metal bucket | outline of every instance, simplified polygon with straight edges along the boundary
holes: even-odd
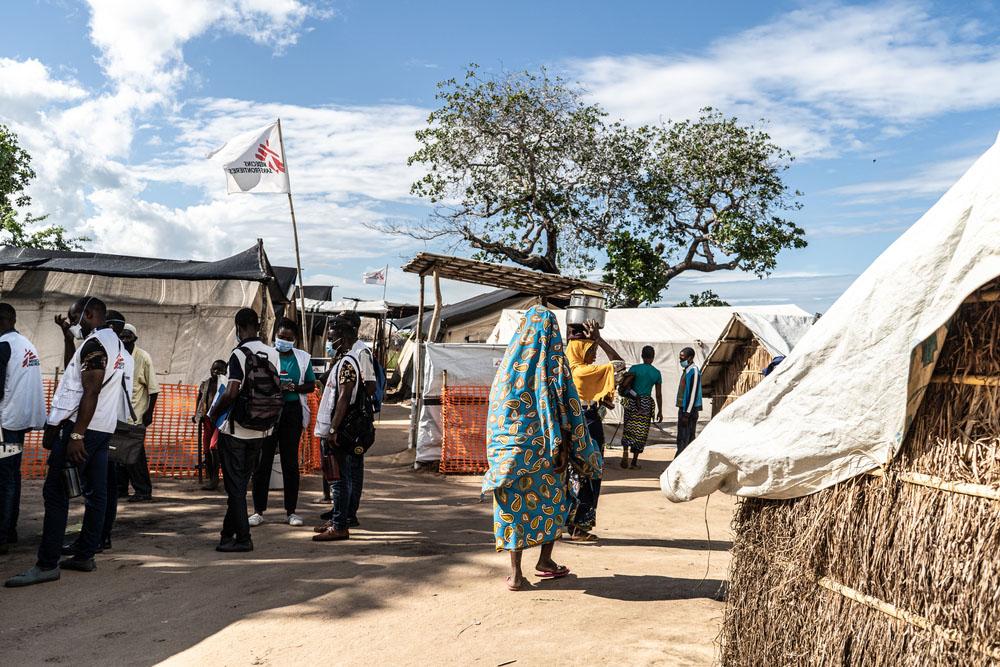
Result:
[[[604,327],[606,319],[605,296],[600,292],[591,290],[577,289],[570,294],[570,302],[566,310],[566,325],[581,325],[590,320],[595,320],[600,328]]]

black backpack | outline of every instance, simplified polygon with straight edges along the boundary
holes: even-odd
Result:
[[[345,358],[352,360],[358,372],[358,383],[356,387],[357,395],[344,418],[337,433],[338,448],[345,450],[356,455],[361,455],[367,452],[375,442],[374,409],[373,403],[360,376],[360,368],[355,358],[349,355]],[[336,391],[339,398],[339,383]],[[335,410],[337,401],[333,403]]]
[[[237,347],[245,356],[244,377],[230,415],[230,431],[234,422],[244,428],[257,431],[266,431],[276,426],[279,420],[284,401],[278,371],[264,352],[253,352],[244,346]]]

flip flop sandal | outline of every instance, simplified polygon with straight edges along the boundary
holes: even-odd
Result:
[[[536,571],[536,575],[541,579],[557,579],[565,577],[571,572],[568,567],[562,566],[561,569],[553,571]]]
[[[598,537],[588,532],[582,532],[578,533],[570,533],[562,539],[567,539],[571,541],[580,542],[594,542],[598,541]]]
[[[512,579],[509,575],[506,579],[507,589],[511,592],[516,592],[520,591],[524,581],[522,578],[522,584],[518,585],[514,584]]]

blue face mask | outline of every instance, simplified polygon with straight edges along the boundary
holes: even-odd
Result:
[[[691,365],[691,361],[689,360],[681,360],[679,365],[683,368],[687,368]]]
[[[333,357],[336,353],[336,349],[334,345],[331,341],[327,341],[325,345],[325,351],[328,357]]]
[[[277,351],[281,353],[285,353],[289,352],[293,350],[293,342],[278,338],[279,339],[275,339],[274,346]]]

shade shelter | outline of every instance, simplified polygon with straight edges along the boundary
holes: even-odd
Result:
[[[414,376],[414,404],[411,416],[410,447],[418,447],[417,462],[428,462],[435,454],[434,447],[422,451],[418,444],[418,424],[425,419],[425,410],[429,410],[426,420],[440,420],[441,404],[425,405],[424,388],[427,384],[424,348],[425,342],[437,340],[442,320],[443,305],[441,296],[440,281],[446,279],[493,287],[536,297],[541,303],[553,297],[564,297],[577,288],[605,291],[610,287],[602,283],[552,274],[547,274],[522,268],[431,253],[420,253],[403,267],[404,272],[417,274],[420,278],[420,295],[416,320],[415,340],[418,347]],[[429,322],[424,322],[425,290],[425,278],[432,277],[435,297],[433,312]],[[477,394],[463,403],[463,408],[485,409],[485,397]]]
[[[746,312],[736,312],[702,365],[702,381],[704,394],[712,399],[712,416],[757,385],[764,377],[763,372],[776,358],[787,356],[794,346],[815,322],[816,317],[808,315],[781,315]]]

